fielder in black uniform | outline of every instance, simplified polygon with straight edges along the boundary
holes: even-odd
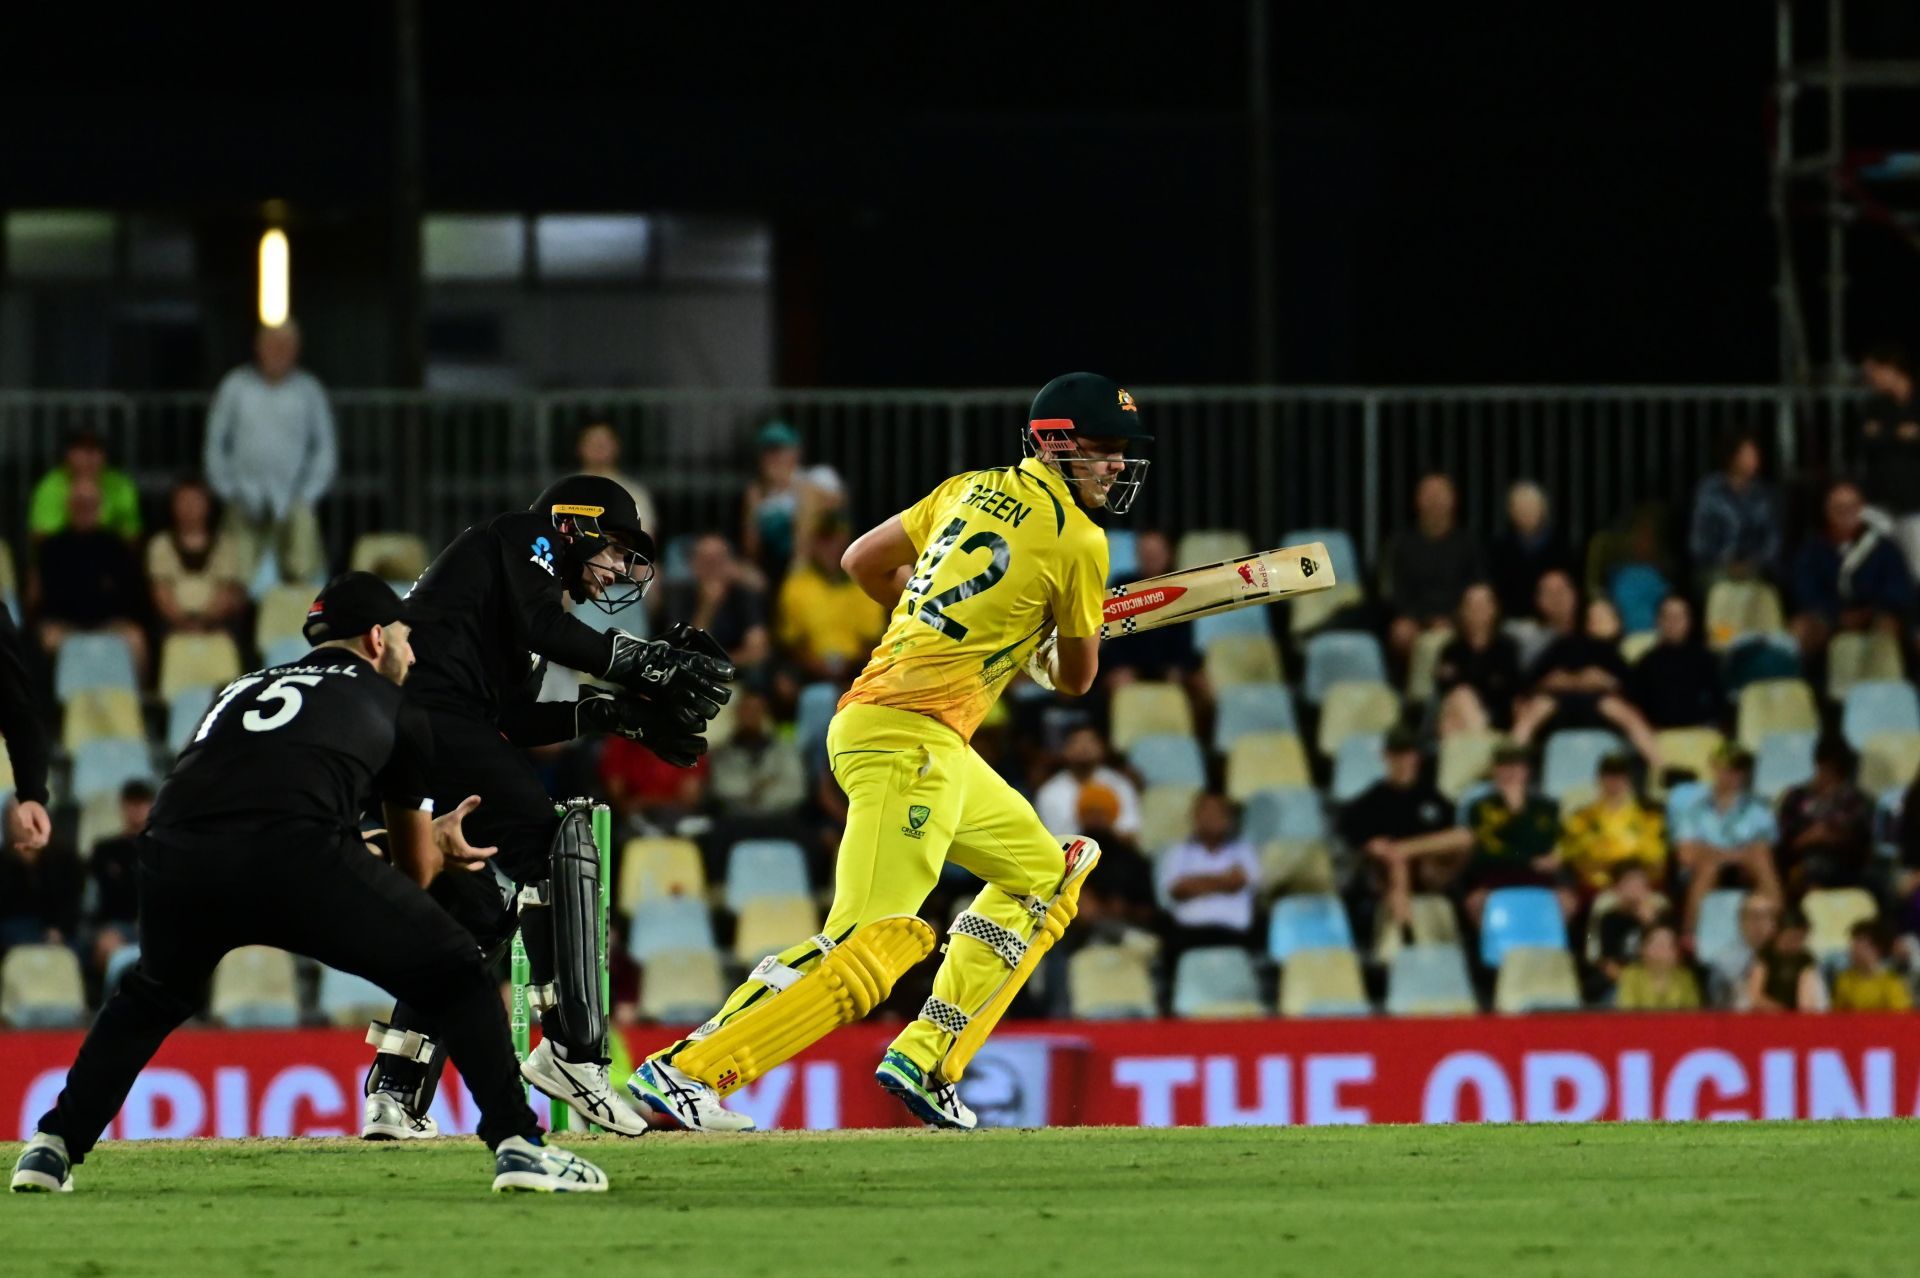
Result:
[[[400,690],[413,660],[404,605],[378,577],[354,572],[329,584],[310,611],[304,633],[318,646],[301,661],[242,676],[221,692],[160,790],[138,849],[141,957],[97,1017],[54,1104],[14,1168],[14,1191],[70,1191],[72,1166],[83,1161],[164,1039],[201,1005],[216,963],[233,948],[258,944],[285,948],[370,979],[431,1014],[480,1109],[479,1135],[496,1154],[495,1189],[604,1190],[608,1183],[598,1167],[543,1143],[519,1080],[499,993],[472,938],[419,887],[448,853],[469,854],[455,823],[435,828],[424,777],[433,746],[423,716],[404,704]],[[373,794],[383,802],[394,865],[371,857],[358,836],[361,812]]]
[[[497,846],[493,874],[443,873],[429,890],[496,957],[522,921],[532,970],[531,1001],[540,1009],[542,1040],[521,1069],[528,1081],[601,1127],[635,1136],[647,1130],[646,1120],[607,1080],[607,1023],[597,959],[598,857],[584,809],[556,817],[553,802],[522,749],[610,731],[643,743],[671,764],[691,767],[706,748],[703,732],[728,697],[733,670],[721,648],[702,632],[681,627],[648,642],[618,629],[598,632],[567,612],[562,599],[616,613],[640,599],[652,578],[654,546],[625,487],[601,476],[575,475],[553,483],[526,512],[504,513],[457,535],[410,590],[407,601],[422,653],[407,696],[427,714],[437,749],[427,791],[445,809],[474,794],[484,800],[466,824],[474,843]],[[428,1110],[436,1084],[437,1058],[381,1050],[368,1076],[363,1138],[402,1139],[437,1135]],[[403,997],[389,1023],[375,1022],[369,1042],[440,1036],[435,1017]],[[549,660],[615,686],[618,692],[590,688],[576,701],[537,701]]]
[[[51,838],[51,824],[46,807],[49,797],[47,782],[49,755],[48,735],[36,706],[18,632],[6,608],[0,604],[0,727],[14,776],[14,791],[7,801],[4,815],[5,841],[30,852],[45,847]]]

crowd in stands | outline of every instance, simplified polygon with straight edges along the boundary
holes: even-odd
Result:
[[[1887,380],[1867,419],[1880,460],[1867,479],[1833,478],[1800,533],[1754,439],[1734,440],[1685,511],[1637,508],[1577,546],[1536,483],[1514,483],[1498,528],[1466,527],[1452,478],[1429,473],[1406,496],[1409,519],[1370,573],[1338,530],[1293,530],[1280,541],[1327,540],[1342,586],[1286,606],[1230,613],[1105,644],[1094,695],[1061,699],[1019,678],[975,738],[980,754],[1034,801],[1049,828],[1093,835],[1105,851],[1068,940],[1018,1006],[1026,1014],[1110,1016],[1570,1009],[1896,1010],[1910,1006],[1920,965],[1920,701],[1912,684],[1920,514],[1920,423],[1903,361],[1881,352]],[[851,534],[886,511],[851,511],[839,476],[804,462],[798,434],[777,421],[760,430],[736,528],[667,531],[659,577],[642,608],[611,623],[654,630],[682,620],[713,632],[741,669],[740,687],[699,767],[677,771],[619,738],[546,748],[538,756],[554,792],[603,794],[618,828],[616,998],[623,1020],[702,1015],[737,968],[818,925],[846,807],[825,761],[825,723],[887,621],[838,565]],[[291,651],[286,616],[324,566],[303,564],[297,524],[332,456],[318,383],[280,394],[267,349],[209,422],[208,482],[182,478],[144,545],[138,497],[93,436],[79,433],[33,499],[24,607],[62,711],[66,840],[41,854],[0,853],[0,944],[69,946],[95,999],[132,941],[129,852],[162,765],[225,676]],[[1112,527],[1113,579],[1133,580],[1253,548],[1238,531]],[[645,485],[620,471],[620,434],[599,422],[579,433],[579,465],[621,479],[651,513]],[[364,539],[355,563],[403,581],[419,571],[427,549],[402,537]],[[124,668],[102,687],[67,677],[74,644],[104,636],[124,649]],[[951,867],[926,909],[941,929],[975,889]],[[254,413],[306,442],[286,453],[244,439]],[[101,744],[122,744],[130,726],[136,756],[93,766]],[[899,1007],[925,995],[907,979]]]

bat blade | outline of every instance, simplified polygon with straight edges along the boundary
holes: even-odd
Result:
[[[1332,588],[1338,584],[1324,543],[1316,542],[1276,549],[1165,574],[1113,588],[1103,608],[1102,639],[1113,638],[1194,620],[1199,616],[1276,602],[1283,599]]]

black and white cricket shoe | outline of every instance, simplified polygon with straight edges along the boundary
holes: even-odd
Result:
[[[402,1101],[391,1093],[376,1091],[365,1098],[361,1139],[371,1141],[432,1139],[440,1136],[436,1122],[430,1115],[414,1116]]]
[[[17,1193],[73,1192],[73,1185],[69,1155],[63,1137],[36,1132],[19,1157],[14,1167],[10,1185],[11,1191]]]
[[[515,1135],[503,1141],[495,1148],[496,1173],[492,1186],[494,1192],[605,1192],[609,1189],[608,1177],[597,1166],[565,1150],[533,1142]]]
[[[567,1105],[584,1120],[621,1135],[640,1136],[651,1130],[648,1121],[625,1097],[611,1088],[607,1065],[591,1062],[574,1062],[562,1060],[553,1053],[550,1043],[543,1039],[520,1065],[521,1075],[542,1093]]]

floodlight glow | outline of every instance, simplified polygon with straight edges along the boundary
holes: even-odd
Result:
[[[259,245],[259,277],[258,308],[261,325],[268,327],[278,327],[286,323],[290,308],[290,249],[285,232],[276,228],[264,232]]]

